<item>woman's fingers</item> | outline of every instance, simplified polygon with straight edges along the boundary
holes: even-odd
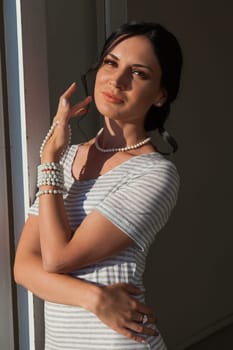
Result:
[[[60,96],[66,99],[69,99],[71,96],[75,91],[77,87],[76,83],[74,81],[63,94],[64,95]]]
[[[146,320],[145,324],[155,324],[157,320],[156,319],[152,308],[148,306],[136,299],[132,297],[130,302],[131,310],[132,311],[130,314],[131,321],[143,322],[143,318],[147,319]],[[140,295],[144,293],[144,290],[141,289],[135,286],[136,285],[122,283],[120,286],[126,292],[132,295]]]
[[[139,301],[137,303],[137,311],[142,314],[144,315],[144,314],[148,316],[149,317],[153,317],[153,309],[150,307]]]
[[[130,339],[134,340],[141,343],[146,343],[146,342],[145,338],[141,335],[139,335],[139,333],[150,336],[158,336],[159,334],[155,329],[143,326],[140,326],[139,324],[131,322],[132,323],[128,323],[126,328],[119,328],[115,330],[117,331]]]
[[[134,295],[141,295],[146,291],[141,289],[140,288],[135,286],[136,285],[123,283],[122,282],[121,287],[128,293]]]
[[[72,107],[70,111],[71,116],[75,116],[85,114],[87,112],[90,102],[91,104],[92,98],[91,96],[87,96],[83,101],[78,103],[73,106]]]
[[[154,328],[147,326],[146,326],[141,323],[134,322],[130,322],[125,326],[129,329],[137,333],[140,333],[146,335],[154,336],[158,335],[158,333]]]
[[[83,101],[77,103],[72,106],[71,105],[69,101],[70,98],[75,91],[77,86],[76,87],[76,83],[72,83],[68,89],[61,96],[59,100],[58,110],[55,118],[63,123],[65,123],[73,116],[81,116],[88,112],[88,107],[92,100],[91,96],[86,97]]]
[[[69,99],[76,90],[77,89],[77,85],[74,81],[69,87],[63,94],[60,98],[62,106],[65,107],[69,104]],[[81,108],[86,106],[92,101],[92,97],[91,96],[87,96],[82,102],[78,103],[71,108],[75,110],[79,107]]]
[[[146,320],[145,324],[156,324],[157,320],[154,315],[148,315],[147,318],[147,322]]]
[[[121,328],[123,329],[117,329],[117,331],[128,338],[136,341],[137,342],[142,343],[146,343],[145,339],[141,336],[133,332],[126,328]]]
[[[69,113],[70,106],[69,99],[75,91],[77,87],[75,82],[69,86],[69,87],[60,97],[58,107],[58,113],[67,114],[68,111]]]

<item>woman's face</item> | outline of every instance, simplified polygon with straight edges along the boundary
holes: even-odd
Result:
[[[125,39],[114,47],[104,59],[102,64],[99,69],[96,76],[95,89],[94,95],[97,108],[101,114],[111,119],[127,122],[134,122],[138,120],[144,121],[145,115],[152,104],[156,104],[165,100],[165,91],[160,86],[162,72],[151,43],[145,36],[140,35]]]

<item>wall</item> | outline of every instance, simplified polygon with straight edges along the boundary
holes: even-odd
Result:
[[[145,277],[148,291],[148,299],[156,311],[160,327],[170,349],[180,349],[199,338],[232,321],[233,305],[233,282],[231,277],[233,262],[232,248],[233,242],[232,203],[232,129],[233,125],[232,110],[233,91],[232,86],[232,63],[233,55],[232,38],[233,32],[231,15],[233,10],[233,4],[229,1],[216,2],[212,1],[187,1],[181,0],[173,1],[163,0],[141,2],[137,0],[128,0],[128,18],[132,19],[158,21],[176,34],[183,48],[184,58],[184,71],[180,95],[172,110],[172,114],[167,126],[178,141],[180,148],[177,154],[172,158],[178,167],[181,177],[181,186],[179,202],[169,223],[158,236],[150,255],[147,272]]]
[[[47,24],[48,69],[51,113],[52,117],[56,111],[59,96],[64,92],[73,81],[76,81],[78,85],[76,100],[84,97],[84,91],[81,82],[81,75],[85,73],[91,66],[97,57],[98,51],[98,38],[96,10],[94,1],[88,0],[84,0],[80,1],[72,0],[67,1],[63,0],[46,0]],[[72,142],[86,140],[86,134],[89,135],[95,134],[98,127],[99,122],[94,108],[91,106],[90,113],[82,121],[79,126],[76,119],[72,122],[74,138]]]

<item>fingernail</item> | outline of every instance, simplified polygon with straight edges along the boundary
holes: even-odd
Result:
[[[68,99],[64,98],[62,100],[62,106],[65,107],[67,106],[67,100]]]
[[[86,110],[85,108],[81,108],[76,112],[79,113],[80,113]]]

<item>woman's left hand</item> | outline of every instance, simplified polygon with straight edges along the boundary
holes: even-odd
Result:
[[[82,116],[86,114],[88,109],[88,106],[92,100],[91,96],[86,97],[84,100],[73,105],[70,104],[69,100],[72,95],[76,89],[76,83],[73,83],[60,97],[57,111],[52,123],[57,123],[57,124],[51,136],[45,145],[43,150],[42,157],[42,163],[47,162],[53,161],[58,162],[60,158],[61,153],[67,146],[69,141],[69,137],[68,124],[71,117],[78,116]]]
[[[143,291],[134,285],[123,283],[116,283],[116,284],[100,287],[99,292],[99,298],[97,298],[97,302],[93,298],[94,305],[94,309],[89,309],[105,324],[117,332],[129,338],[141,343],[145,342],[145,336],[158,336],[158,333],[155,327],[156,320],[153,314],[153,310],[145,304],[136,299],[137,295],[143,294]],[[143,320],[143,316],[145,316],[147,320],[144,324]]]

